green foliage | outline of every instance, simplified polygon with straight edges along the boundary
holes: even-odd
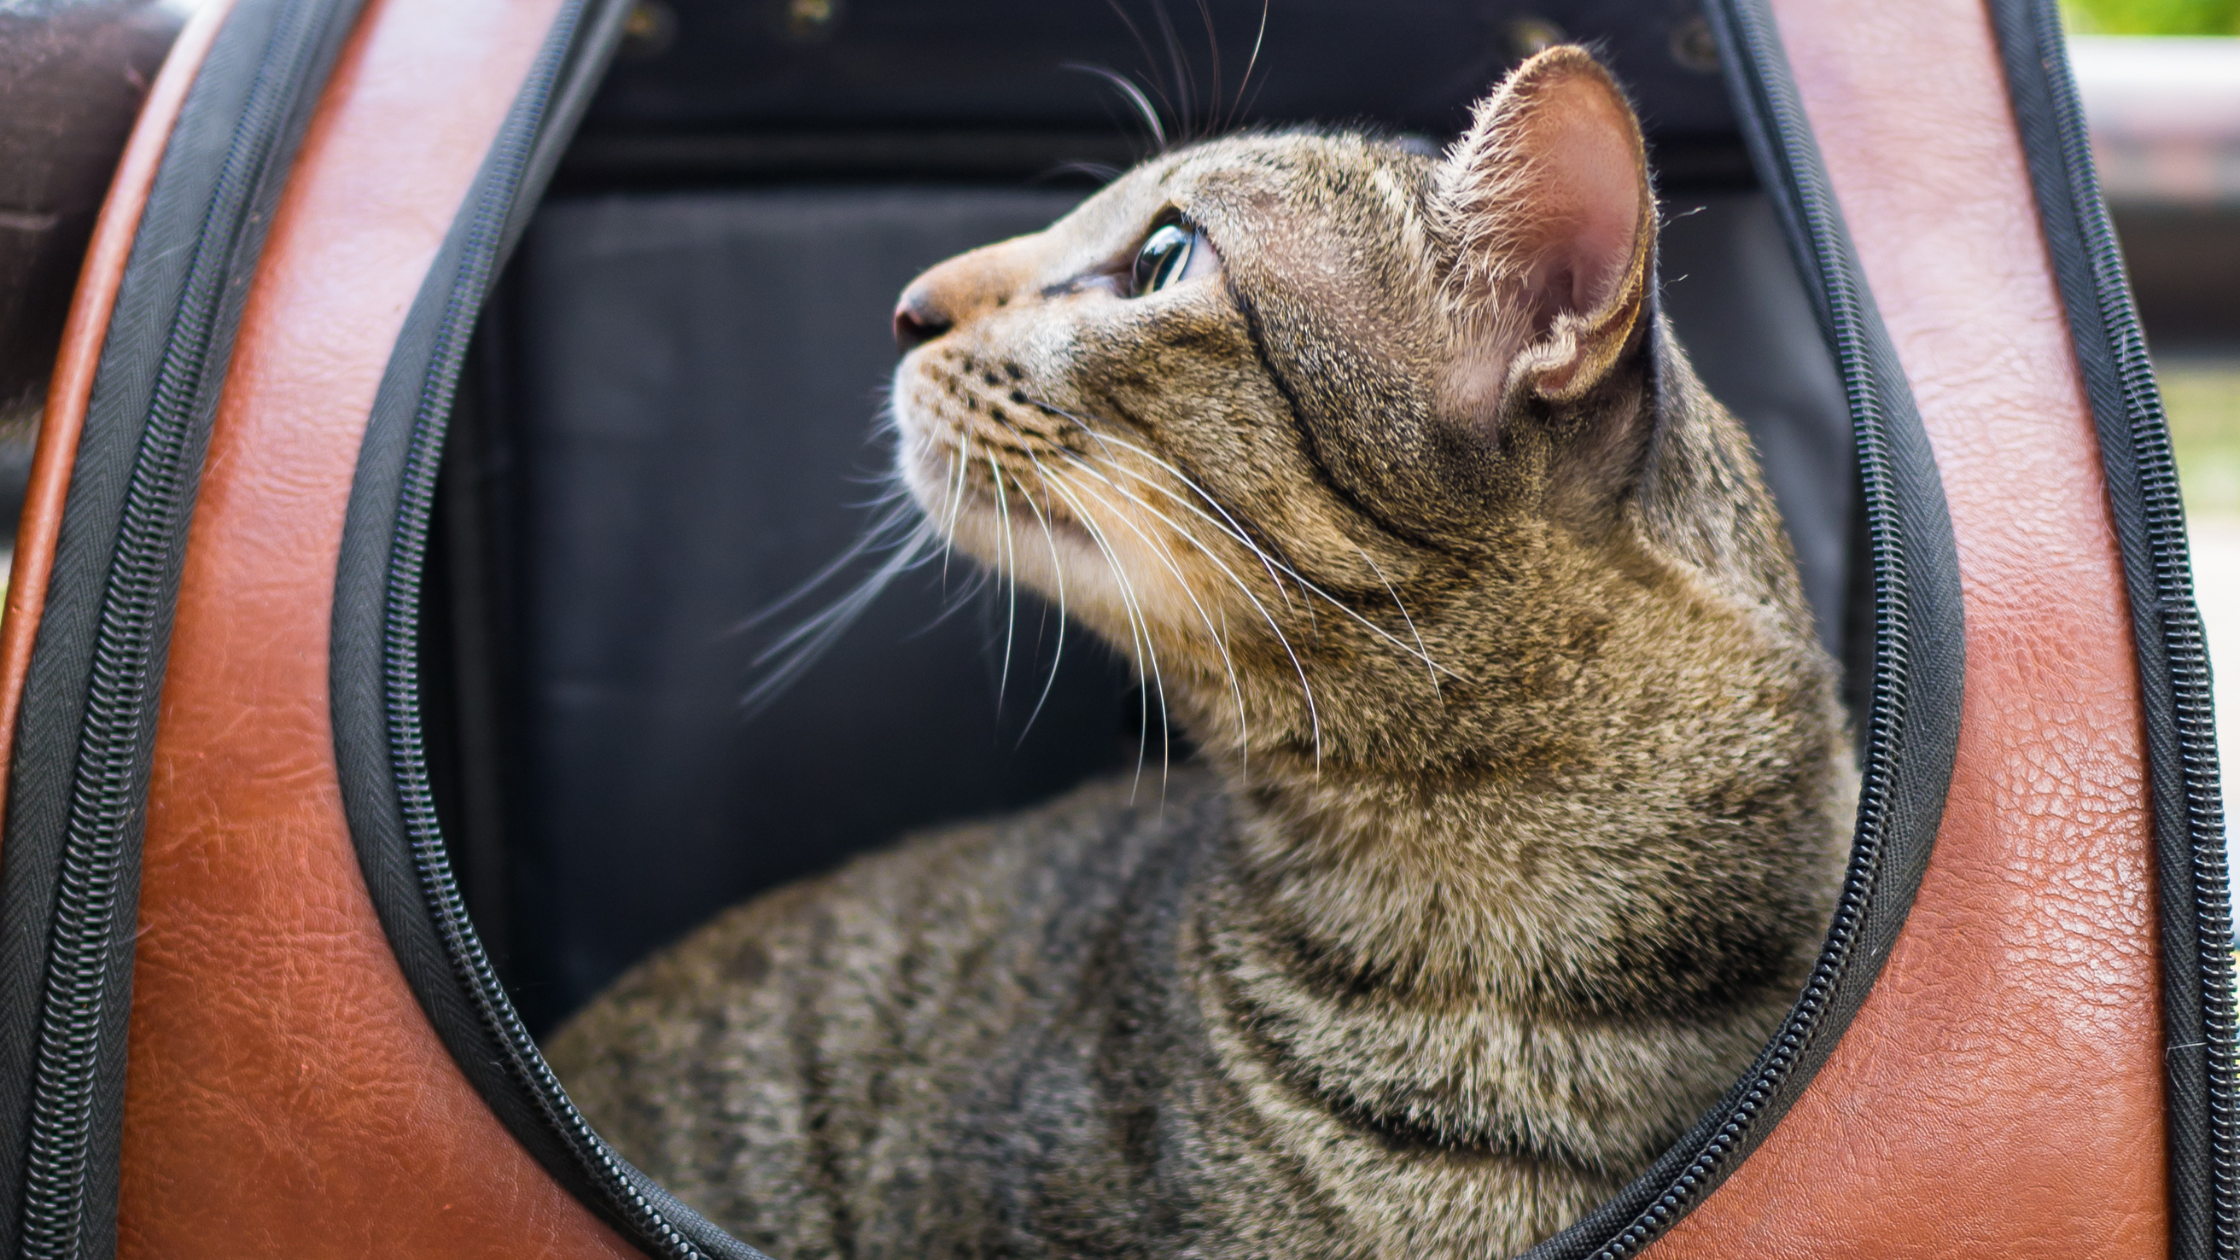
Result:
[[[2240,513],[2240,363],[2165,364],[2159,370],[2182,491],[2189,514],[2196,516],[2231,516]]]
[[[2240,0],[2061,0],[2061,8],[2070,32],[2078,34],[2143,35],[2240,35]]]

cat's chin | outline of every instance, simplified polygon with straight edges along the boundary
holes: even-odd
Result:
[[[928,520],[960,552],[1058,605],[1125,654],[1137,655],[1139,636],[1149,634],[1153,652],[1193,643],[1191,630],[1202,636],[1204,614],[1164,568],[1161,557],[1127,525],[1107,521],[1094,531],[1062,509],[1039,503],[1030,506],[1015,494],[1000,503],[985,485],[923,486],[912,478],[910,489]]]
[[[1094,535],[1069,515],[1050,510],[1032,511],[1018,498],[1002,504],[978,486],[967,487],[951,504],[920,504],[937,529],[944,529],[953,545],[982,564],[1051,599],[1073,604],[1093,600],[1107,587],[1117,595],[1120,585],[1113,563]]]

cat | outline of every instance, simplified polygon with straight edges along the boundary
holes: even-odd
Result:
[[[959,549],[1048,597],[1130,659],[1200,750],[1168,773],[1094,784],[1027,814],[931,834],[737,908],[628,975],[552,1038],[547,1054],[588,1118],[626,1157],[741,1238],[784,1257],[1480,1257],[1515,1254],[1570,1223],[1641,1171],[1740,1076],[1796,997],[1829,919],[1856,788],[1834,665],[1817,644],[1786,540],[1739,424],[1704,392],[1655,306],[1656,211],[1639,124],[1618,85],[1588,51],[1563,45],[1515,68],[1445,154],[1349,130],[1247,132],[1156,154],[1045,231],[964,254],[915,280],[897,307],[897,471],[929,521]]]

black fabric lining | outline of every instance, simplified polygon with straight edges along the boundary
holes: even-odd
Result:
[[[2101,197],[2056,8],[2050,0],[1994,0],[1991,11],[2049,251],[2098,434],[2112,514],[2124,566],[2141,686],[2157,864],[2157,911],[2162,961],[2171,1254],[2176,1260],[2230,1260],[2240,1248],[2240,1184],[2236,1186],[2234,1115],[2234,976],[2223,813],[2206,652],[2193,592],[2184,518],[2162,404],[2108,213]]]
[[[0,1247],[23,1257],[103,1255],[113,1252],[125,1050],[142,836],[156,712],[188,521],[249,278],[309,115],[358,7],[354,0],[244,0],[227,17],[199,71],[166,144],[112,313],[74,465],[54,566],[19,715],[0,886],[0,1097],[12,1100],[0,1138]]]
[[[1526,1260],[1616,1260],[1639,1253],[1695,1206],[1755,1149],[1805,1089],[1867,996],[1912,906],[1941,818],[1958,739],[1965,642],[1955,543],[1938,474],[1907,383],[1864,282],[1765,0],[1715,0],[1707,6],[1744,134],[1838,363],[1854,419],[1872,586],[1873,644],[1870,704],[1860,717],[1862,788],[1853,849],[1833,926],[1807,987],[1782,1027],[1744,1078],[1645,1174],[1578,1223],[1526,1253]]]
[[[501,1120],[551,1175],[637,1247],[672,1260],[764,1260],[676,1200],[613,1152],[576,1111],[524,1028],[470,923],[440,835],[428,778],[420,714],[417,645],[422,576],[445,428],[476,315],[620,36],[630,6],[620,0],[567,0],[410,312],[377,394],[355,477],[338,568],[330,668],[336,750],[350,831],[379,916],[410,984],[455,1060]]]

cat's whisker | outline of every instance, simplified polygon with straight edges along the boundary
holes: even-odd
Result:
[[[966,473],[970,465],[969,434],[960,432],[958,443],[951,456],[955,481],[947,512],[947,518],[942,530],[942,582],[946,589],[955,531],[961,509]]]
[[[1435,694],[1443,704],[1444,699],[1435,668],[1429,667],[1430,658],[1422,637],[1398,592],[1381,568],[1367,550],[1355,543],[1355,548],[1379,579],[1402,616],[1417,644],[1418,654],[1427,664],[1427,672]]]
[[[1078,455],[1067,450],[1066,456],[1082,468],[1166,523],[1189,541],[1232,581],[1268,625],[1293,665],[1302,687],[1303,697],[1309,714],[1318,773],[1322,755],[1319,715],[1312,689],[1301,660],[1273,615],[1234,571],[1200,540],[1172,520],[1106,477]]]
[[[747,631],[769,620],[829,581],[865,555],[891,545],[886,536],[898,526],[910,526],[899,541],[908,541],[912,535],[923,532],[924,527],[908,504],[901,504],[877,521],[837,557],[828,562],[776,600],[756,611],[733,626],[732,634]]]
[[[1090,64],[1069,62],[1060,67],[1067,70],[1091,74],[1104,79],[1118,89],[1143,119],[1151,133],[1158,151],[1165,151],[1169,146],[1169,140],[1158,111],[1139,86],[1126,76],[1105,67]],[[1162,101],[1168,103],[1163,89],[1159,89]]]
[[[756,716],[822,656],[896,577],[921,563],[933,539],[933,531],[922,524],[898,545],[893,555],[847,593],[824,610],[808,618],[756,654],[750,663],[757,669],[776,663],[739,701],[745,717]]]
[[[1041,183],[1052,181],[1069,174],[1084,175],[1100,184],[1114,181],[1123,173],[1121,169],[1105,163],[1081,160],[1060,163],[1041,174],[1034,182]]]
[[[1093,512],[1060,479],[1052,478],[1045,482],[1053,492],[1065,500],[1070,511],[1100,551],[1114,576],[1128,624],[1136,662],[1139,670],[1148,662],[1156,666],[1156,658],[1147,618],[1143,612],[1131,578]],[[1139,756],[1136,774],[1139,785],[1148,742],[1150,691],[1139,689],[1140,703]],[[1160,696],[1164,715],[1163,687]]]
[[[931,621],[911,635],[915,638],[930,633],[961,611],[972,606],[979,595],[999,581],[990,568],[976,565],[970,570],[968,579],[960,588],[952,589],[944,585],[942,589],[942,606]]]
[[[1130,635],[1134,659],[1140,664],[1146,657],[1144,637],[1148,627],[1139,624],[1139,615],[1133,600],[1133,588],[1117,556],[1084,506],[1054,478],[1048,478],[1045,484],[1060,497],[1066,499],[1070,513],[1077,519],[1105,559],[1119,589]],[[1145,734],[1139,738],[1139,756],[1137,772],[1139,782],[1148,730],[1148,696],[1146,692],[1142,704],[1141,720]]]
[[[1118,519],[1148,546],[1173,575],[1179,587],[1205,623],[1223,659],[1237,704],[1241,749],[1248,749],[1249,721],[1227,641],[1218,632],[1169,547],[1137,525],[1126,512],[1118,512]],[[1061,494],[1066,493],[1062,479],[1033,453],[1030,436],[999,415],[996,421],[1021,441],[1020,451],[1031,462],[1048,487]],[[1167,777],[1166,763],[1171,756],[1171,738],[1164,690],[1154,646],[1149,654],[1161,706],[1163,751],[1162,794]],[[1144,643],[1150,643],[1148,620],[1141,618],[1139,602],[1136,616],[1143,621]],[[1118,573],[1119,563],[1116,552],[1108,547],[1105,554]],[[1117,574],[1132,593],[1132,579],[1121,573]],[[1094,494],[1087,487],[1067,482],[1084,493]],[[1189,540],[1203,552],[1203,546],[1193,537]],[[1068,494],[1069,502],[1078,507],[1078,501]],[[1110,507],[1099,495],[1099,504]],[[1057,449],[1072,459],[1072,453]],[[1031,508],[1033,497],[1027,496]]]
[[[1300,583],[1303,592],[1309,584],[1289,565],[1273,557],[1250,536],[1249,532],[1219,500],[1194,479],[1166,459],[1136,443],[1100,432],[1080,417],[1069,414],[1067,418],[1080,425],[1097,441],[1108,448],[1116,446],[1153,464],[1176,479],[1219,515],[1225,532],[1252,552],[1269,571],[1272,580],[1288,604],[1289,597],[1276,570]],[[1118,461],[1107,459],[1109,463],[1130,475],[1154,485],[1158,483]],[[1161,489],[1202,517],[1206,516],[1205,512],[1162,485]]]
[[[1082,418],[1068,413],[1070,419],[1108,450],[1116,445],[1152,462],[1175,477],[1214,508],[1228,524],[1227,532],[1249,550],[1269,574],[1273,586],[1287,609],[1291,608],[1291,597],[1279,573],[1277,562],[1249,534],[1219,502],[1192,479],[1170,463],[1136,444],[1101,433]],[[1143,479],[1140,474],[1107,457],[1103,462]]]
[[[1312,592],[1397,648],[1423,661],[1431,672],[1435,694],[1440,691],[1436,674],[1442,670],[1459,680],[1461,676],[1441,665],[1428,655],[1428,650],[1396,591],[1371,559],[1371,565],[1400,610],[1416,640],[1416,646],[1411,648],[1389,632],[1285,566],[1284,570],[1307,591]],[[1149,477],[1114,460],[1102,460],[1101,462],[1158,490],[1184,508],[1191,511],[1239,543],[1258,552],[1251,540],[1240,533],[1226,528],[1170,488]],[[1220,563],[1217,557],[1184,528],[1136,496],[1130,495],[1133,500],[1187,537],[1216,564]],[[1228,575],[1243,589],[1243,584],[1233,572]],[[1308,610],[1311,618],[1314,607],[1309,603]],[[1364,559],[1370,559],[1364,550]]]
[[[923,563],[929,558],[931,545],[935,540],[935,533],[927,523],[920,521],[891,541],[878,541],[885,532],[885,527],[876,527],[868,533],[878,546],[889,548],[892,553],[873,574],[869,576],[843,599],[853,598],[864,586],[875,582],[883,584]],[[798,636],[807,626],[831,615],[834,610],[828,609],[809,618],[758,654],[757,660],[763,660],[782,648],[785,642]]]
[[[852,476],[847,479],[853,483],[880,487],[880,492],[870,499],[851,502],[843,505],[853,510],[874,511],[882,509],[907,510],[913,496],[906,482],[891,468],[872,476]]]
[[[1236,705],[1241,763],[1249,765],[1249,719],[1226,635],[1218,629],[1183,572],[1176,558],[1166,544],[1147,533],[1123,512],[1118,514],[1121,522],[1157,552],[1157,556],[1174,577],[1178,585],[1205,625],[1222,661]],[[1056,475],[1029,452],[1029,458],[1047,482]],[[1194,538],[1186,536],[1191,543],[1202,551],[1205,547]]]
[[[1167,762],[1172,738],[1166,733],[1167,707],[1154,643],[1131,578],[1094,514],[1070,491],[1063,480],[1053,480],[1048,483],[1057,494],[1066,500],[1071,511],[1103,555],[1115,578],[1130,625],[1130,632],[1136,646],[1139,665],[1148,661],[1160,700],[1163,752],[1162,801],[1164,796]],[[1147,746],[1149,727],[1149,692],[1144,692],[1142,706],[1142,729],[1139,735],[1139,753],[1136,782],[1139,786]]]
[[[1119,0],[1107,0],[1107,4],[1123,23],[1136,43],[1146,62],[1152,69],[1152,86],[1169,112],[1173,111],[1173,102],[1159,78],[1156,69],[1157,58],[1136,23],[1129,15]],[[1155,126],[1161,149],[1167,147],[1163,130]],[[1129,86],[1134,86],[1131,79]]]
[[[1005,559],[1002,567],[1008,581],[1006,630],[1003,660],[999,678],[997,705],[999,715],[1007,691],[1008,671],[1014,646],[1017,602],[1017,569],[1016,552],[1005,484],[1005,475],[990,450],[986,457],[995,483]]]
[[[1271,0],[1263,0],[1263,9],[1258,29],[1245,72],[1238,85],[1236,95],[1231,105],[1225,126],[1232,126],[1242,117],[1245,91],[1251,81],[1264,41],[1270,9]]]
[[[1057,678],[1065,644],[1067,613],[1067,597],[1064,565],[1047,515],[1022,485],[1022,495],[1044,533],[1057,586],[1058,618],[1057,638],[1045,683],[1034,707],[1020,733],[1019,746],[1023,746],[1027,735],[1048,700]],[[1029,452],[1029,460],[1034,462],[1047,490],[1047,473]]]
[[[1081,416],[1038,399],[1023,395],[1029,404],[1073,423],[1092,439],[1108,447],[1116,444],[1132,451],[1160,466],[1199,494],[1230,522],[1233,536],[1249,549],[1268,571],[1271,581],[1286,607],[1290,608],[1290,599],[1271,557],[1246,535],[1245,531],[1214,498],[1183,473],[1155,455],[1121,439],[1111,438]]]
[[[1288,565],[1275,559],[1251,537],[1248,530],[1208,491],[1186,473],[1155,453],[1137,444],[1101,432],[1081,417],[1068,412],[1063,415],[1078,425],[1101,445],[1110,448],[1116,446],[1153,464],[1173,477],[1200,498],[1220,516],[1225,532],[1248,549],[1269,573],[1271,580],[1289,607],[1289,595],[1277,570],[1305,586],[1304,580]],[[1104,461],[1138,479],[1157,484],[1136,470],[1127,468],[1120,461],[1108,459]],[[1206,513],[1168,490],[1169,495],[1176,498],[1203,518]]]
[[[1236,573],[1192,533],[1110,479],[1071,451],[1060,451],[1076,466],[1139,507],[1157,517],[1206,557],[1248,598],[1258,602]],[[1228,665],[1230,660],[1227,636],[1216,628],[1180,567],[1171,549],[1154,536],[1146,532],[1123,512],[1120,516],[1123,522],[1150,546],[1156,548],[1162,562],[1167,566],[1213,636]],[[1233,690],[1237,690],[1233,670],[1231,676]]]
[[[1435,694],[1443,701],[1443,693],[1438,680],[1438,673],[1444,672],[1460,681],[1462,676],[1442,665],[1429,656],[1427,646],[1395,588],[1371,556],[1356,545],[1356,549],[1379,579],[1399,610],[1415,641],[1413,648],[1316,585],[1300,576],[1287,565],[1281,567],[1306,590],[1313,593],[1394,646],[1420,660],[1426,665]],[[1115,460],[1104,459],[1099,461],[1119,472],[1132,477],[1164,494],[1179,506],[1192,512],[1216,527],[1232,539],[1262,555],[1265,563],[1267,558],[1239,531],[1225,526],[1169,487]],[[1219,567],[1220,561],[1193,534],[1146,502],[1115,484],[1114,488],[1163,521],[1197,546]],[[1129,443],[1120,440],[1120,445],[1136,451],[1155,462],[1163,462]],[[1221,566],[1231,579],[1244,591],[1243,583],[1234,573]],[[1176,472],[1176,476],[1187,483],[1189,479]],[[1080,459],[1072,453],[1068,452],[1069,458]],[[1199,488],[1198,492],[1202,497],[1206,493]]]
[[[1221,66],[1218,36],[1207,0],[1195,0],[1208,38],[1210,74],[1205,120],[1205,134],[1212,135],[1226,125],[1226,115],[1221,109]]]
[[[1174,76],[1175,97],[1180,103],[1177,120],[1182,135],[1187,139],[1195,135],[1190,115],[1194,106],[1195,83],[1181,50],[1181,41],[1163,0],[1151,0],[1152,8],[1167,47],[1169,60]]]
[[[1181,495],[1158,481],[1115,460],[1102,460],[1105,464],[1158,490],[1181,506],[1220,529],[1232,539],[1262,555],[1264,562],[1272,563],[1299,584],[1303,591],[1311,593],[1354,620],[1392,645],[1424,661],[1430,668],[1447,674],[1458,681],[1466,681],[1462,675],[1429,657],[1427,651],[1418,647],[1411,647],[1387,630],[1371,621],[1345,603],[1301,575],[1284,562],[1267,557],[1241,531],[1224,526]],[[1116,439],[1119,445],[1158,463],[1157,457],[1131,444]],[[1202,490],[1193,486],[1197,493],[1213,502]],[[1414,625],[1410,619],[1411,631]],[[1391,589],[1387,581],[1387,590]]]
[[[1268,623],[1268,630],[1274,634],[1299,677],[1299,687],[1308,707],[1308,715],[1315,725],[1315,756],[1322,756],[1322,724],[1315,710],[1315,691],[1306,678],[1306,667],[1290,644],[1290,641],[1266,604],[1261,602],[1256,594],[1252,594],[1252,587],[1210,547],[1177,520],[1160,511],[1131,491],[1116,482],[1071,451],[1064,451],[1065,458],[1096,479],[1103,482],[1117,493],[1156,518],[1175,531],[1216,567],[1245,598],[1252,603],[1252,611],[1261,613],[1261,621]],[[1127,472],[1111,460],[1102,460],[1102,464]],[[1228,650],[1228,638],[1223,633],[1223,650]]]

